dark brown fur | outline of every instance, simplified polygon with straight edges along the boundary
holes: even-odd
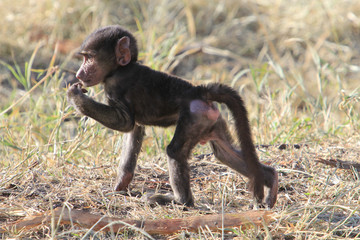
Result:
[[[92,118],[109,128],[123,132],[127,132],[125,137],[121,159],[119,165],[115,189],[117,191],[126,189],[133,177],[138,155],[140,151],[143,138],[145,125],[152,125],[164,127],[177,124],[173,139],[167,148],[170,181],[174,194],[174,200],[180,204],[193,205],[194,201],[191,193],[188,160],[192,148],[198,143],[204,143],[209,141],[215,155],[220,161],[249,178],[250,182],[250,188],[259,204],[263,204],[264,194],[264,186],[269,188],[265,203],[272,208],[276,201],[278,180],[277,173],[272,167],[261,164],[258,159],[252,138],[246,110],[241,97],[231,88],[221,84],[211,84],[204,86],[195,86],[177,77],[153,70],[137,62],[137,48],[135,38],[127,31],[118,26],[109,26],[98,30],[93,33],[84,41],[80,52],[84,57],[84,61],[77,73],[77,77],[81,82],[71,86],[68,90],[68,97],[73,106],[83,114]],[[233,140],[224,121],[212,101],[226,104],[234,116],[237,136],[239,138],[242,151],[233,148]],[[89,87],[100,83],[104,84],[107,101],[107,105],[97,102],[85,95],[83,87]]]

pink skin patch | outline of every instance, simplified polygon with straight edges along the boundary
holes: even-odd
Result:
[[[211,102],[207,102],[200,100],[192,100],[190,104],[190,110],[192,113],[196,113],[201,114],[207,117],[207,119],[208,119],[214,122],[217,121],[218,117],[220,116],[220,112],[219,111]],[[206,144],[209,140],[211,140],[213,139],[209,136],[208,138],[200,140],[199,144],[200,143],[202,145]]]
[[[206,114],[207,118],[210,120],[216,121],[220,115],[220,113],[219,111],[211,102],[209,103],[206,102],[201,100],[192,100],[190,104],[190,111],[193,113],[199,113]]]

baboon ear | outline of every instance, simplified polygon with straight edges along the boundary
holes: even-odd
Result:
[[[118,40],[115,51],[117,64],[121,66],[125,66],[130,63],[131,59],[130,42],[130,38],[126,36]]]

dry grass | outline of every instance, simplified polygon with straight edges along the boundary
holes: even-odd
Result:
[[[358,80],[360,76],[360,2],[356,0],[288,1],[242,0],[214,1],[129,1],[123,4],[116,1],[47,1],[1,0],[0,5],[0,83],[0,224],[6,223],[65,204],[71,207],[81,209],[87,208],[96,213],[140,219],[174,218],[211,213],[246,211],[251,203],[251,196],[246,189],[246,180],[218,163],[211,155],[201,158],[212,151],[207,147],[196,147],[191,160],[193,188],[197,206],[186,211],[180,206],[150,207],[142,200],[144,192],[170,190],[164,148],[171,139],[173,129],[148,128],[132,189],[138,195],[131,197],[112,193],[111,187],[115,178],[117,161],[121,148],[121,134],[109,130],[91,120],[76,118],[66,100],[62,82],[73,76],[69,72],[78,68],[79,60],[73,57],[73,53],[87,34],[98,27],[110,24],[120,24],[135,32],[141,51],[141,60],[151,67],[179,75],[196,83],[223,82],[236,88],[246,100],[256,145],[269,144],[274,146],[257,148],[261,160],[278,169],[280,177],[279,199],[274,209],[279,219],[263,229],[242,230],[235,228],[229,233],[216,233],[201,228],[197,234],[184,232],[169,237],[173,239],[218,239],[223,238],[254,239],[343,239],[360,237],[359,194],[360,190],[359,173],[355,170],[342,170],[315,163],[318,158],[332,158],[359,162],[359,99]],[[139,232],[129,231],[123,234],[106,234],[65,226],[59,227],[55,224],[26,232],[9,232],[0,234],[1,238],[80,238],[84,236],[95,238],[142,239],[146,237]],[[276,145],[301,143],[306,144],[299,149],[293,148],[279,150]],[[36,85],[53,66],[59,66],[55,74]],[[102,99],[101,88],[90,89],[90,94]]]

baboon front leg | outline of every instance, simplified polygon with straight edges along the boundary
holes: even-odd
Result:
[[[140,152],[143,139],[145,132],[145,127],[141,125],[135,125],[134,129],[130,132],[123,135],[123,148],[121,154],[120,161],[118,167],[118,171],[116,180],[114,190],[117,191],[125,190],[133,178],[137,160],[139,152]]]

